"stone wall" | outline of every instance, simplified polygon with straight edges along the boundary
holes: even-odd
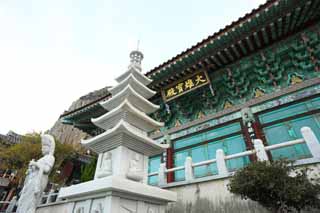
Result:
[[[206,199],[210,201],[214,204],[218,204],[224,201],[233,200],[241,202],[241,199],[235,196],[229,192],[227,187],[230,178],[221,178],[219,179],[215,179],[207,181],[193,183],[191,184],[186,184],[182,185],[177,182],[175,186],[166,188],[167,189],[176,192],[178,197],[178,201],[185,204],[188,203],[192,203],[194,204],[197,200],[202,199]],[[320,163],[314,163],[316,164],[311,164],[307,166],[310,170],[308,174],[309,178],[312,179],[319,178],[320,170]],[[305,168],[304,164],[298,166],[298,168]]]
[[[37,208],[36,213],[71,213],[73,210],[74,206],[74,202],[61,202],[57,203],[53,203],[55,204],[41,206]]]

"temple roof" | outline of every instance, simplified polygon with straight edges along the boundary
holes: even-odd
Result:
[[[147,72],[146,75],[153,80],[150,88],[158,89],[177,80],[184,76],[197,71],[201,69],[205,69],[210,72],[221,68],[270,45],[295,33],[319,20],[320,2],[316,0],[269,0],[258,8],[253,10],[229,25],[210,36],[188,49],[182,52],[169,60]]]
[[[65,112],[65,113],[60,116],[60,118],[61,122],[65,124],[72,125],[77,128],[91,135],[95,135],[103,131],[102,129],[97,129],[97,127],[96,126],[92,124],[91,120],[92,118],[96,118],[107,112],[107,110],[103,108],[100,104],[101,101],[105,101],[112,97],[111,96],[109,92],[105,92],[107,93],[103,96],[83,106],[73,110]]]
[[[203,69],[209,72],[214,72],[262,49],[286,38],[319,21],[320,15],[320,1],[316,0],[308,0],[304,1],[298,0],[268,0],[266,3],[253,10],[229,25],[203,40],[146,73],[147,77],[153,80],[149,87],[154,90],[158,91],[162,88],[183,77]],[[96,117],[100,116],[106,112],[98,103],[102,100],[96,100],[84,107],[78,109],[61,115],[62,122],[71,124],[87,132],[95,126],[90,122],[90,117]],[[126,73],[118,81],[124,80],[130,73]],[[108,99],[109,94],[106,94],[105,99]]]

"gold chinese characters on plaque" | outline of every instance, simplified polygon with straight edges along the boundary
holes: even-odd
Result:
[[[161,91],[162,93],[163,98],[165,101],[169,101],[175,98],[202,86],[207,85],[210,81],[206,72],[202,71],[190,76],[182,81],[180,81],[177,83],[172,84]]]

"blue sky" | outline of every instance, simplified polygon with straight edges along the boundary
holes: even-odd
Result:
[[[169,59],[200,41],[262,4],[266,0],[163,0],[159,1],[145,0],[42,0],[0,0],[0,95],[1,99],[0,110],[0,133],[5,133],[9,130],[24,133],[35,131],[44,131],[50,128],[58,118],[61,113],[69,107],[71,103],[79,97],[89,92],[116,83],[112,80],[125,71],[128,65],[130,51],[136,48],[137,40],[140,40],[140,48],[145,56],[143,63],[143,73],[147,71]]]

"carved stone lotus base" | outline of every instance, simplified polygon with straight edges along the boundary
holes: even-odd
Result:
[[[66,203],[73,203],[72,211],[69,204],[69,210],[65,212],[76,213],[164,213],[167,203],[176,201],[176,193],[129,180],[113,176],[98,179],[84,183],[64,188],[62,188],[59,194],[59,199],[66,199]]]

